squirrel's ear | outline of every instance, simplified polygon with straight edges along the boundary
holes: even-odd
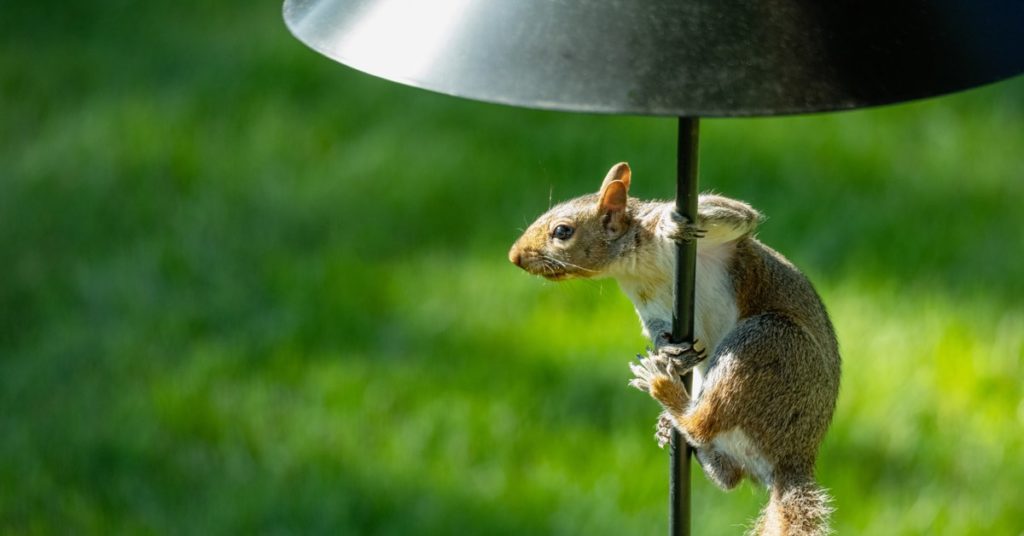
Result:
[[[602,213],[623,211],[627,203],[627,185],[622,181],[614,180],[606,183],[603,187],[599,195],[600,196],[599,209]]]
[[[604,179],[601,188],[602,192],[612,181],[619,181],[623,183],[628,192],[631,176],[631,170],[627,162],[620,162],[611,168]]]

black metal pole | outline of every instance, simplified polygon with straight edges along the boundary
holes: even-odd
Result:
[[[686,117],[679,118],[677,147],[677,179],[676,210],[691,222],[696,222],[698,195],[698,161],[699,119]],[[696,257],[696,241],[680,241],[677,245],[677,256],[672,333],[672,343],[694,343],[694,308]],[[677,431],[673,430],[670,451],[670,536],[689,536],[691,523],[690,508],[690,458],[693,451]],[[688,391],[692,391],[692,373],[688,373],[682,378]]]

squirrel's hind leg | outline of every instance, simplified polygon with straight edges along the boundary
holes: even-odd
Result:
[[[696,456],[706,476],[720,488],[727,491],[736,487],[743,477],[743,473],[739,465],[727,455],[717,450],[711,446],[695,449]]]
[[[654,353],[644,357],[640,356],[639,362],[629,363],[635,378],[628,384],[647,393],[660,403],[675,426],[685,438],[687,442],[697,448],[703,447],[713,439],[715,435],[724,429],[714,407],[701,401],[695,405],[691,404],[689,393],[683,383],[681,377],[683,370],[678,369],[678,360],[661,353]]]
[[[674,360],[655,354],[642,359],[639,364],[630,364],[636,378],[629,384],[648,393],[662,404],[665,409],[659,417],[655,438],[661,448],[669,443],[673,428],[679,429],[687,442],[695,446],[697,458],[705,473],[716,485],[724,490],[729,490],[737,486],[744,474],[739,464],[727,454],[718,450],[711,444],[713,423],[706,418],[700,419],[692,409],[688,411],[689,397],[674,367]],[[699,415],[709,416],[706,411],[700,411]]]
[[[716,449],[711,445],[701,448],[695,449],[695,455],[706,476],[716,485],[723,490],[728,491],[736,487],[742,479],[744,474],[740,466],[726,454]],[[659,416],[655,437],[658,443],[659,447],[663,448],[670,443],[672,432],[674,428],[673,419],[666,411]]]

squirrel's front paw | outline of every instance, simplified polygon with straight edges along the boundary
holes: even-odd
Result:
[[[681,376],[684,371],[680,370],[674,359],[668,358],[661,354],[651,354],[645,356],[637,355],[638,362],[629,364],[635,378],[630,381],[629,385],[649,394],[671,412],[682,413],[689,399],[689,395],[682,381]]]
[[[707,231],[698,227],[695,223],[691,222],[677,211],[672,211],[667,231],[668,236],[676,241],[694,241],[705,236]]]
[[[674,343],[670,342],[670,333],[661,333],[655,342],[656,352],[663,357],[675,361],[677,367],[683,373],[687,372],[706,358],[706,349],[703,343],[699,340],[695,340],[692,345],[687,343]]]

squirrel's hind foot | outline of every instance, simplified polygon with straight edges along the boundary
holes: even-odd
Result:
[[[689,401],[689,395],[680,377],[687,371],[681,368],[678,360],[660,353],[649,353],[646,357],[638,355],[638,362],[630,363],[630,367],[634,375],[634,379],[630,381],[629,385],[649,394],[654,398],[667,410],[673,414],[681,414]]]
[[[668,414],[663,412],[659,417],[656,427],[655,438],[660,449],[663,448],[670,443],[674,426],[672,419]]]

